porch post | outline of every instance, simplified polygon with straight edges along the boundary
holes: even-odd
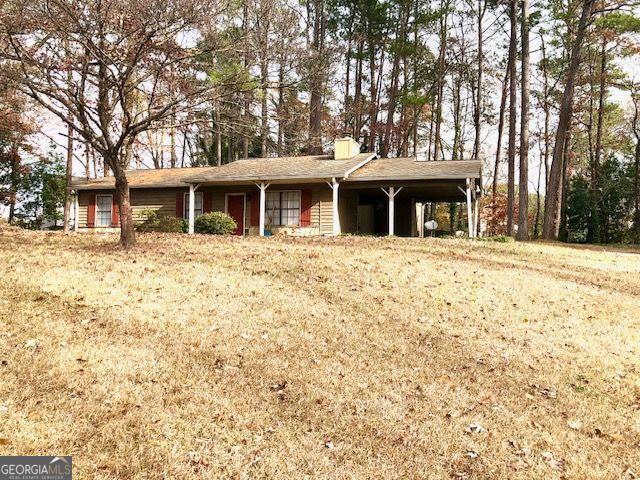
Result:
[[[332,198],[332,214],[333,225],[332,232],[333,236],[339,236],[341,233],[341,228],[339,214],[339,182],[335,177],[331,179],[331,183],[327,181],[327,183],[332,190],[333,197]]]
[[[260,184],[256,184],[260,190],[260,198],[259,221],[259,236],[264,237],[265,233],[265,223],[266,201],[266,190],[270,184],[266,184],[265,182],[261,182]]]
[[[189,194],[188,217],[188,234],[194,234],[195,212],[195,186],[192,182],[189,186]]]
[[[479,214],[479,199],[476,193],[475,197],[474,206],[474,238],[477,238],[478,234]]]
[[[77,189],[74,193],[74,224],[73,228],[75,232],[77,232],[79,228],[79,220],[78,216],[79,212],[79,198],[78,192]]]
[[[472,208],[471,186],[470,185],[471,183],[469,177],[466,180],[466,201],[467,205],[468,225],[468,234],[469,238],[474,238],[474,222]]]

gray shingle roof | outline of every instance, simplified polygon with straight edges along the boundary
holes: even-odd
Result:
[[[126,173],[129,184],[131,188],[148,188],[171,187],[186,187],[187,185],[183,180],[184,176],[197,174],[199,172],[210,170],[217,167],[193,167],[189,168],[144,169],[128,170]],[[101,178],[88,180],[82,177],[73,177],[72,186],[79,189],[113,189],[115,186],[115,180],[113,176],[108,176]]]
[[[373,159],[374,153],[361,153],[349,159],[335,161],[331,155],[244,159],[217,167],[178,168],[168,169],[147,169],[131,170],[126,173],[131,188],[187,187],[187,183],[202,183],[217,184],[266,181],[299,182],[323,181],[334,177],[351,181],[446,179],[480,178],[481,161],[445,161],[433,162],[417,161],[413,158],[395,158]],[[74,177],[72,186],[78,189],[114,189],[115,182],[112,176],[90,180]]]
[[[360,165],[374,157],[373,153],[361,153],[351,158],[343,160],[336,160],[331,156],[308,156],[264,158],[250,158],[237,161],[206,171],[195,173],[184,178],[189,182],[200,183],[217,183],[267,181],[323,180],[334,177],[343,178]]]
[[[482,161],[417,161],[412,157],[410,158],[385,158],[372,160],[349,176],[349,181],[401,180],[439,179],[446,180],[453,179],[480,178]]]

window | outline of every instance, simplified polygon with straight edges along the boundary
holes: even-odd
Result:
[[[272,226],[299,226],[300,222],[300,191],[267,191],[266,198],[266,224]]]
[[[113,195],[96,195],[96,227],[110,227],[112,223],[112,213]]]
[[[194,218],[196,218],[204,213],[203,210],[203,192],[196,192],[195,197]],[[185,193],[184,200],[184,213],[183,218],[188,219],[189,215],[189,193]]]

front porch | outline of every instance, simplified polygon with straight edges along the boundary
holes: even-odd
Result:
[[[213,193],[214,203],[221,206],[215,210],[222,210],[231,215],[242,228],[238,228],[238,234],[264,236],[274,234],[282,234],[304,236],[350,234],[424,237],[425,205],[431,203],[460,203],[466,206],[468,231],[473,238],[477,233],[479,182],[473,179],[402,181],[357,181],[332,178],[304,184],[283,183],[274,180],[228,185],[197,183],[189,183],[188,208],[189,233],[193,233],[196,214],[197,192],[205,190]],[[219,197],[225,203],[214,201]]]

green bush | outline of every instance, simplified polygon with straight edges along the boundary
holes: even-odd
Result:
[[[194,229],[196,233],[222,235],[231,234],[237,227],[235,220],[228,215],[222,212],[210,212],[212,213],[207,213],[195,218]]]
[[[141,223],[136,226],[136,230],[140,232],[153,232],[176,233],[183,232],[183,220],[174,216],[158,216],[157,212],[152,210],[146,210],[142,212],[142,216],[147,218]]]

